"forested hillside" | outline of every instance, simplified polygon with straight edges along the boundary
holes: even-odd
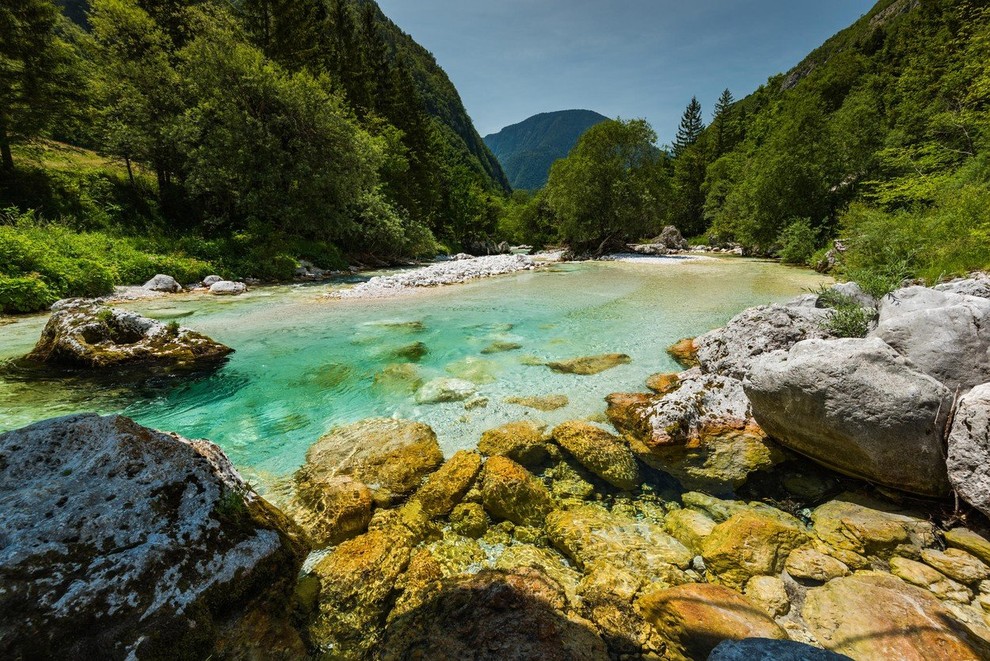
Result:
[[[484,141],[501,163],[512,187],[517,190],[534,190],[544,187],[551,167],[556,160],[566,157],[585,130],[609,118],[590,110],[565,110],[538,114],[519,123],[506,127],[497,133],[485,136]]]
[[[343,265],[346,258],[386,260],[427,255],[493,236],[501,196],[509,189],[503,172],[474,129],[455,89],[430,54],[386,18],[371,0],[70,0],[61,8],[52,0],[13,0],[0,8],[2,75],[0,79],[0,150],[3,160],[0,182],[0,308],[34,309],[60,296],[106,291],[112,284],[145,276],[166,264],[183,264],[182,274],[209,268],[242,277],[288,279],[300,257],[326,267]],[[89,244],[124,246],[144,256],[141,269],[125,269]]]

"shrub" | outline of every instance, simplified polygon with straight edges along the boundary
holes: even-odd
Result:
[[[10,277],[0,274],[0,311],[7,314],[32,312],[47,308],[59,298],[37,274],[21,277]]]
[[[781,246],[779,252],[782,262],[786,264],[803,265],[809,264],[815,252],[817,244],[817,234],[811,225],[809,218],[795,220],[784,229],[780,238]]]
[[[859,302],[854,298],[823,285],[818,292],[818,305],[831,309],[822,327],[836,337],[845,338],[860,338],[865,337],[873,320],[876,316],[876,309],[862,307]]]

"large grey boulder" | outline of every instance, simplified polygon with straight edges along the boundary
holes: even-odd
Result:
[[[949,477],[953,487],[962,498],[985,514],[990,515],[990,382],[976,387],[959,400],[948,440],[948,453],[947,464]]]
[[[173,277],[162,274],[157,274],[143,285],[143,289],[154,291],[170,293],[177,293],[183,291],[182,287]]]
[[[0,653],[4,658],[131,659],[207,658],[229,644],[246,657],[284,653],[284,637],[276,635],[280,642],[249,640],[268,631],[292,632],[275,621],[283,617],[306,551],[295,526],[245,484],[218,446],[147,429],[124,417],[83,414],[49,420],[0,436]],[[289,655],[304,652],[297,636]]]
[[[247,291],[247,285],[242,282],[228,281],[222,280],[213,283],[209,288],[209,293],[215,295],[239,295]]]
[[[803,340],[828,337],[828,333],[823,329],[822,324],[828,315],[828,311],[806,306],[790,306],[774,304],[747,309],[734,317],[723,327],[709,332],[695,339],[697,357],[704,371],[740,379],[744,377],[751,362],[755,357],[777,350],[785,350]]]
[[[27,357],[27,361],[93,368],[101,368],[134,363],[189,367],[204,364],[216,364],[234,350],[190,329],[165,324],[130,311],[97,305],[78,299],[63,301],[49,319],[36,346]]]
[[[953,391],[966,391],[977,385],[990,381],[990,300],[920,287],[908,287],[889,294],[881,302],[877,328],[869,334],[881,339],[914,363],[918,369],[940,381]]]
[[[861,339],[809,340],[797,344],[788,352],[774,352],[754,361],[744,384],[754,418],[769,435],[788,447],[842,473],[923,496],[944,496],[950,491],[942,442],[954,395],[939,382],[917,370],[914,365],[878,338]]]
[[[938,291],[948,292],[967,295],[990,299],[990,274],[984,273],[977,273],[968,278],[955,280],[937,285],[933,288]]]

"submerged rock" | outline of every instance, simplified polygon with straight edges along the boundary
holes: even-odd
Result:
[[[685,338],[668,347],[667,352],[679,365],[686,369],[690,369],[699,365],[697,350],[694,338]]]
[[[946,423],[953,404],[953,394],[938,381],[916,370],[914,365],[878,338],[863,339],[813,340],[798,343],[787,352],[774,352],[754,361],[744,386],[756,420],[770,435],[788,447],[842,473],[920,495],[938,497],[950,492],[943,445]]]
[[[521,344],[515,342],[505,341],[494,341],[481,351],[482,354],[494,354],[514,351],[522,348]]]
[[[626,444],[620,439],[593,425],[579,421],[570,421],[557,426],[552,432],[553,439],[587,469],[618,489],[631,490],[639,486],[641,480],[636,460]]]
[[[143,289],[150,291],[164,292],[169,293],[177,293],[183,291],[182,286],[173,277],[162,274],[158,274],[144,284]]]
[[[948,438],[947,465],[949,479],[957,495],[990,517],[990,472],[987,468],[990,463],[990,384],[984,384],[976,387],[959,399]]]
[[[641,597],[638,604],[645,617],[669,643],[667,654],[669,658],[681,661],[706,658],[718,644],[725,640],[738,640],[750,638],[787,639],[786,632],[767,615],[737,592],[723,586],[712,584],[687,584],[653,592]]]
[[[435,472],[430,475],[414,496],[429,517],[447,516],[463,498],[473,485],[482,465],[482,457],[476,452],[462,451],[456,453]]]
[[[986,659],[990,653],[990,645],[972,630],[958,621],[950,610],[928,591],[908,584],[895,576],[877,573],[864,573],[834,580],[808,592],[802,612],[803,619],[818,641],[826,648],[863,661],[885,661],[889,659],[908,661],[956,661]],[[979,634],[990,635],[985,629]]]
[[[743,484],[752,472],[768,469],[785,458],[751,417],[749,404],[740,381],[718,375],[704,374],[695,369],[680,374],[676,388],[663,395],[613,394],[608,397],[608,416],[613,425],[626,437],[637,457],[649,466],[673,475],[688,488],[728,491]]]
[[[532,396],[526,397],[514,396],[506,398],[504,401],[509,404],[513,404],[545,412],[553,411],[566,407],[569,403],[569,398],[565,395],[549,395],[545,396]]]
[[[346,475],[336,475],[324,481],[309,482],[299,493],[288,511],[299,525],[304,528],[317,548],[332,546],[365,532],[372,517],[373,503],[372,492],[365,484]]]
[[[306,551],[299,529],[246,485],[217,446],[147,429],[124,417],[81,414],[50,420],[0,435],[0,572],[0,650],[6,658],[204,658],[225,645],[235,645],[239,654],[265,654],[274,657],[297,657],[304,653],[299,638],[282,619]]]
[[[420,404],[433,404],[460,401],[466,400],[476,393],[476,387],[472,382],[461,379],[449,378],[438,378],[423,384],[416,393],[416,402]]]
[[[423,380],[417,367],[409,363],[393,363],[387,365],[374,375],[373,381],[374,387],[391,392],[400,393],[416,392],[422,384]]]
[[[192,330],[167,324],[121,309],[96,305],[83,301],[67,301],[52,313],[37,344],[27,357],[28,361],[92,368],[101,368],[129,364],[153,364],[167,366],[190,367],[198,365],[216,364],[234,350]]]
[[[554,371],[579,375],[594,375],[624,364],[632,363],[632,358],[624,354],[615,353],[577,358],[561,361],[549,362],[545,365]]]
[[[520,465],[505,457],[496,456],[488,459],[483,469],[481,491],[485,509],[497,519],[504,519],[520,525],[542,526],[545,518],[553,508],[553,502],[549,492],[544,484]]]
[[[429,352],[427,345],[422,342],[415,342],[399,348],[391,352],[391,357],[400,360],[405,360],[417,362],[427,355]]]
[[[303,505],[314,508],[325,485],[338,475],[350,476],[369,486],[377,503],[385,505],[395,504],[416,491],[425,476],[437,469],[444,461],[434,430],[422,423],[383,418],[366,420],[334,429],[320,439],[307,451],[306,462],[295,474],[297,497]]]
[[[649,377],[646,382],[646,386],[655,393],[663,395],[673,391],[679,386],[681,376],[677,373],[658,373]]]
[[[707,661],[852,661],[849,657],[814,647],[804,643],[788,640],[778,640],[762,638],[749,638],[741,640],[726,640],[718,644],[709,656]]]
[[[478,449],[482,454],[492,457],[499,456],[506,457],[524,466],[535,467],[545,462],[548,458],[547,447],[547,440],[543,434],[544,426],[531,421],[527,420],[507,423],[501,426],[484,432],[478,444]]]

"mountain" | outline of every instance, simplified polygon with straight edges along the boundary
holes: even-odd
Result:
[[[550,168],[556,160],[566,157],[586,130],[608,118],[596,112],[585,110],[566,110],[554,112],[541,113],[484,138],[485,143],[501,164],[513,189],[538,190],[546,184]]]

